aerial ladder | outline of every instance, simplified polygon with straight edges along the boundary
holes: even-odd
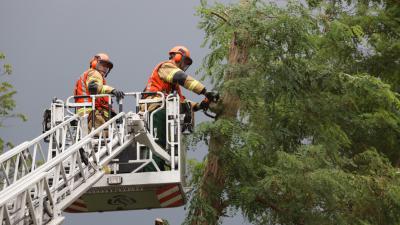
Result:
[[[124,102],[130,101],[135,104],[131,111],[124,112],[122,99],[117,99],[120,112],[97,128],[88,127],[88,116],[93,114],[79,115],[75,113],[78,108],[93,109],[96,98],[107,96],[111,105],[111,95],[70,96],[66,101],[54,99],[48,112],[48,116],[44,121],[44,132],[33,140],[24,142],[0,156],[0,220],[3,225],[48,224],[61,224],[64,220],[63,212],[94,212],[171,207],[182,206],[186,200],[184,187],[185,173],[185,155],[181,143],[181,125],[185,118],[180,112],[179,96],[173,94],[166,96],[161,92],[149,93],[132,92],[125,95]],[[76,104],[75,99],[81,97],[93,100]],[[157,109],[153,111],[146,110],[150,104],[157,104]],[[154,98],[143,98],[143,94],[157,96]],[[156,116],[161,121],[156,124]]]

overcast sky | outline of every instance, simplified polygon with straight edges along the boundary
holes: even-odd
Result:
[[[16,0],[0,0],[0,52],[6,53],[6,62],[13,65],[13,74],[5,79],[12,83],[18,92],[15,96],[17,104],[16,111],[27,115],[29,120],[25,123],[13,120],[6,121],[7,127],[0,129],[0,137],[17,144],[35,137],[41,134],[41,124],[43,111],[48,108],[53,97],[64,99],[72,94],[75,81],[87,69],[90,58],[97,52],[108,52],[115,66],[107,80],[110,85],[125,91],[140,91],[144,88],[149,75],[156,64],[166,59],[168,50],[178,44],[187,46],[191,51],[194,63],[188,72],[193,74],[209,50],[201,47],[204,35],[203,31],[197,28],[199,19],[195,14],[200,1],[184,0],[153,0],[143,1],[121,0],[116,1],[92,0],[75,1],[43,0],[26,1]],[[153,224],[156,217],[167,218],[173,225],[182,223],[185,216],[185,207],[165,209],[83,214],[66,214],[65,225],[93,224],[100,225],[140,225]],[[241,216],[224,220],[224,224],[247,224]],[[206,153],[206,149],[201,149],[189,153],[189,157],[202,158]],[[199,96],[190,95],[186,95],[196,101],[202,100]],[[234,0],[225,0],[220,2],[238,2]]]

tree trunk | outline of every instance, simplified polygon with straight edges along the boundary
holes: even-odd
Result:
[[[230,141],[230,137],[212,135],[210,139],[209,148],[209,152],[207,158],[207,164],[200,184],[199,195],[202,200],[210,205],[214,210],[215,218],[210,221],[193,221],[191,225],[207,225],[218,224],[219,218],[223,216],[224,210],[227,206],[224,202],[223,195],[226,180],[224,164],[220,157],[219,151],[225,147],[223,146],[229,146]],[[236,120],[240,105],[240,100],[238,96],[228,92],[225,92],[221,98],[222,110],[218,115],[217,119],[229,119]],[[231,41],[228,56],[228,61],[229,65],[246,64],[248,57],[248,44],[243,42],[238,42],[236,33]],[[224,79],[225,81],[235,79],[238,75],[237,73],[230,71],[225,74]],[[207,213],[204,208],[199,207],[195,212],[195,217],[204,217]],[[246,0],[241,0],[240,3],[244,7],[248,2]]]

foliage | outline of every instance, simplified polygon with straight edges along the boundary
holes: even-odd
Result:
[[[4,122],[6,119],[13,118],[18,118],[22,120],[22,121],[26,121],[26,117],[22,114],[17,113],[13,113],[13,111],[15,107],[16,106],[15,101],[13,98],[16,93],[16,92],[11,84],[5,81],[0,82],[0,128],[4,128]],[[11,75],[12,71],[12,68],[10,64],[4,63],[2,69],[0,69],[0,76],[4,79],[5,74],[6,75]],[[2,152],[4,148],[4,141],[1,137],[0,140],[0,152]],[[4,53],[0,53],[0,61],[4,61],[5,57]],[[12,148],[12,144],[9,142],[5,144]]]
[[[217,4],[210,7],[204,0],[198,12],[202,20],[200,26],[206,33],[206,44],[212,51],[204,60],[203,72],[211,77],[217,89],[224,93],[230,93],[240,96],[240,113],[235,120],[220,119],[212,123],[202,124],[193,138],[194,143],[220,137],[229,137],[230,143],[218,151],[227,177],[223,193],[208,193],[219,196],[226,205],[225,214],[230,210],[240,210],[249,221],[255,224],[398,224],[400,220],[400,179],[397,172],[400,156],[398,148],[400,137],[400,103],[399,99],[400,43],[400,4],[390,1],[341,1],[309,0],[307,5],[293,2],[283,6],[257,1],[249,1],[249,8],[239,4],[227,5]],[[200,177],[208,159],[194,167],[193,180],[194,190],[188,211],[187,224],[194,224],[198,221],[212,221],[220,216],[197,192],[202,181]],[[246,64],[229,64],[227,55],[233,36],[239,42],[247,42],[249,58]],[[199,216],[194,214],[195,208],[204,208],[207,213]],[[224,80],[224,76],[227,72],[236,74],[235,79]]]

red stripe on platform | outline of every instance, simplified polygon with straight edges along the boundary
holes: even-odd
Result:
[[[161,194],[166,191],[170,189],[176,187],[174,186],[179,186],[176,184],[169,184],[171,185],[167,185],[162,187],[156,191],[157,196],[158,195]]]
[[[160,204],[161,203],[165,202],[181,194],[179,190],[176,192],[172,193],[169,195],[159,200]]]

